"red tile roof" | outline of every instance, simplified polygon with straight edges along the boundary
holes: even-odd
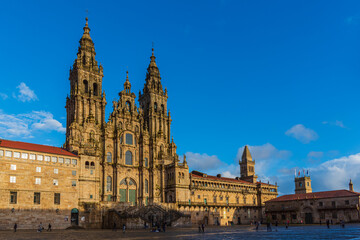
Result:
[[[210,180],[214,180],[225,181],[238,183],[251,184],[255,184],[250,182],[238,179],[229,178],[225,177],[220,177],[208,175],[197,171],[192,171],[191,174],[192,177],[198,178],[202,178]],[[262,184],[271,186],[275,186],[274,185],[262,183],[260,182],[255,183],[258,184]]]
[[[16,149],[39,152],[45,153],[62,155],[74,157],[78,157],[78,156],[62,148],[49,146],[22,142],[6,140],[0,139],[0,147]]]
[[[274,202],[291,201],[309,199],[315,199],[330,198],[345,197],[360,196],[360,193],[354,192],[347,190],[336,190],[332,191],[317,192],[309,193],[296,194],[288,195],[284,195],[268,201],[266,202]]]

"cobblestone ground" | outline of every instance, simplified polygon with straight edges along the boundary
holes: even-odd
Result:
[[[256,232],[253,226],[216,227],[209,227],[205,229],[205,233],[198,233],[198,228],[168,228],[166,232],[151,232],[148,230],[129,230],[124,234],[119,230],[115,232],[110,230],[55,230],[48,232],[37,233],[36,230],[20,230],[15,233],[8,231],[0,231],[0,239],[12,240],[15,239],[50,240],[87,240],[100,239],[104,240],[111,239],[211,239],[289,239],[293,240],[316,239],[360,239],[360,224],[349,224],[342,228],[338,225],[334,225],[329,229],[324,226],[291,226],[287,229],[281,225],[276,232],[273,226],[272,232],[267,232],[265,226],[261,226]]]

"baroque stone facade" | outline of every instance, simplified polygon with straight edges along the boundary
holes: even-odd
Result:
[[[277,197],[277,186],[258,182],[255,173],[255,163],[247,146],[240,161],[241,176],[234,179],[208,175],[194,171],[190,174],[186,158],[181,162],[176,152],[176,145],[171,135],[171,115],[167,105],[168,92],[162,85],[159,69],[155,60],[154,49],[151,55],[143,90],[139,92],[138,99],[139,105],[136,104],[136,95],[132,91],[128,72],[124,81],[124,88],[119,94],[119,100],[112,102],[112,111],[107,122],[105,118],[106,96],[102,88],[103,67],[97,63],[94,44],[90,36],[90,30],[87,20],[76,58],[70,71],[70,94],[66,100],[67,121],[66,126],[66,141],[63,149],[57,149],[71,155],[77,160],[77,165],[69,165],[77,170],[76,178],[70,174],[62,177],[59,192],[64,200],[57,209],[49,198],[45,199],[38,209],[58,213],[64,207],[64,215],[43,220],[60,223],[55,227],[62,228],[74,225],[85,227],[111,227],[113,222],[126,223],[133,227],[143,227],[144,223],[153,224],[163,223],[181,225],[203,222],[207,224],[240,224],[262,219],[264,215],[264,201]],[[5,191],[0,204],[6,208],[20,209],[28,209],[34,217],[28,226],[38,223],[40,213],[33,208],[33,203],[19,200],[17,204],[9,205],[10,192],[24,189],[31,194],[38,188],[27,188],[20,184],[8,186],[3,184],[10,175],[7,164],[3,171],[7,173],[0,187],[0,191]],[[43,153],[52,153],[45,147],[40,150],[30,144],[28,149],[36,154]],[[20,162],[24,169],[32,169],[39,161]],[[23,149],[20,145],[8,145],[8,149]],[[66,179],[76,180],[76,188],[71,186]],[[33,178],[34,172],[30,172],[21,174]],[[53,181],[53,176],[45,175],[46,181]],[[21,217],[14,217],[11,221],[16,221]],[[72,221],[65,222],[66,216]],[[52,188],[45,191],[56,191]],[[10,162],[13,159],[3,159]],[[11,222],[5,228],[11,227]]]

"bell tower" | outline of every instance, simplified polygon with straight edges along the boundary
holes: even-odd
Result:
[[[70,151],[84,154],[95,155],[99,147],[101,132],[105,122],[105,107],[106,105],[105,94],[102,90],[103,67],[96,62],[95,57],[95,51],[94,44],[90,36],[90,29],[88,25],[88,20],[86,17],[86,22],[83,34],[79,42],[80,44],[76,58],[73,65],[70,69],[70,74],[69,78],[70,82],[70,97],[68,96],[66,100],[67,119],[66,138],[66,148]]]
[[[312,193],[311,180],[310,176],[304,176],[302,177],[295,177],[295,194],[304,193]]]
[[[242,153],[242,158],[239,162],[241,173],[241,179],[249,182],[256,183],[257,177],[255,174],[255,160],[253,160],[249,149],[247,145],[244,148],[243,155]]]

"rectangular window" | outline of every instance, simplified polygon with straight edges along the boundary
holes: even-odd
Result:
[[[332,213],[332,218],[336,219],[337,217],[337,212],[336,211]]]
[[[326,212],[322,211],[320,213],[320,219],[325,219],[325,213]]]
[[[145,158],[145,167],[148,167],[148,158]]]
[[[35,184],[40,185],[41,183],[41,178],[35,178]]]
[[[5,154],[6,157],[12,157],[12,152],[10,151],[6,151]]]
[[[59,157],[58,162],[60,163],[64,163],[64,158]]]
[[[54,174],[58,174],[58,169],[54,169]]]
[[[349,200],[345,200],[345,205],[349,205]]]
[[[35,192],[34,195],[34,204],[40,204],[40,197],[41,197],[39,192]]]
[[[10,183],[16,183],[16,176],[10,176]]]
[[[76,186],[76,180],[74,180],[73,179],[72,184],[73,187]]]
[[[70,164],[70,159],[68,158],[65,159],[65,164]]]
[[[236,203],[239,204],[239,197],[236,197]]]
[[[4,151],[2,150],[0,150],[0,157],[3,157],[4,155]]]
[[[41,172],[41,167],[36,167],[36,172],[40,172],[39,173]]]
[[[217,201],[217,197],[215,195],[213,198],[213,202],[216,203]]]
[[[17,192],[10,192],[10,204],[17,204]]]
[[[76,171],[72,171],[72,175],[75,176],[76,176]]]
[[[45,156],[45,160],[46,162],[50,162],[50,158],[51,160],[50,156]]]
[[[10,169],[11,170],[16,170],[16,165],[11,164]]]
[[[297,215],[296,214],[292,214],[292,219],[294,219],[294,221],[297,217]]]
[[[35,160],[36,159],[36,155],[34,154],[30,154],[29,157],[30,160]]]
[[[133,138],[132,134],[127,133],[126,136],[126,144],[132,145],[133,143]]]
[[[37,160],[42,161],[43,161],[43,157],[45,156],[42,155],[37,155]]]
[[[322,207],[323,206],[323,202],[319,202],[319,206]]]
[[[93,170],[90,170],[90,175],[93,175]]]
[[[198,195],[198,199],[200,199],[200,195]]]
[[[57,157],[52,157],[51,160],[54,164],[55,163],[57,162]]]
[[[220,196],[220,201],[223,201],[223,196]]]
[[[77,159],[72,159],[72,163],[73,165],[77,165]]]
[[[60,193],[54,193],[54,204],[59,205],[60,203]]]
[[[21,158],[24,159],[28,159],[28,153],[21,153]]]
[[[272,220],[276,220],[276,215],[272,215]]]
[[[283,213],[282,216],[282,220],[286,220],[286,217]]]
[[[20,158],[20,152],[14,152],[14,158]]]
[[[53,184],[54,186],[58,186],[58,180],[57,179],[53,179]]]
[[[336,206],[336,202],[334,201],[332,201],[332,207],[335,207]]]
[[[90,199],[94,198],[93,197],[93,195],[90,195]]]

